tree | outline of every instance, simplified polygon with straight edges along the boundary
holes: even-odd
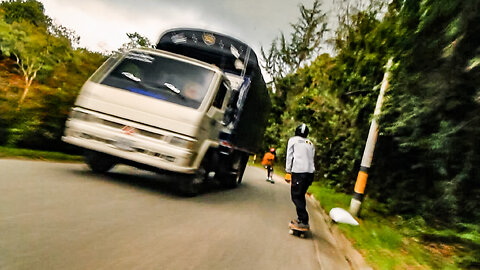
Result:
[[[480,149],[476,143],[480,134],[480,106],[477,98],[480,72],[477,61],[480,44],[478,37],[480,18],[476,11],[480,6],[479,1],[415,1],[409,0],[402,3],[397,23],[405,36],[398,44],[398,59],[402,64],[397,71],[387,103],[384,118],[384,133],[393,139],[385,141],[385,145],[391,144],[390,149],[386,148],[380,153],[388,158],[395,157],[405,162],[411,169],[401,172],[389,172],[381,167],[377,171],[394,189],[402,189],[406,192],[392,192],[387,195],[394,208],[405,213],[420,213],[431,221],[442,221],[448,224],[457,221],[480,221],[480,214],[475,210],[479,207],[480,187],[478,180],[480,170],[477,164],[480,159]]]
[[[133,32],[135,33],[128,33],[126,34],[129,39],[129,41],[123,44],[119,51],[126,51],[134,48],[143,47],[150,47],[153,45],[147,37],[143,36],[137,32]]]
[[[78,46],[80,42],[80,36],[78,36],[75,32],[75,31],[61,25],[53,24],[50,27],[50,32],[51,32],[53,36],[58,37],[58,38],[67,40],[70,45],[73,46]]]
[[[347,39],[349,35],[349,29],[351,29],[351,26],[355,24],[354,19],[357,14],[362,13],[367,13],[374,16],[381,14],[388,11],[384,10],[387,1],[381,0],[333,0],[333,6],[337,7],[333,11],[334,16],[336,16],[337,20],[337,27],[335,33],[334,41],[337,50],[341,47],[340,43]]]
[[[51,24],[51,20],[44,12],[44,7],[42,3],[38,1],[34,0],[11,0],[7,1],[0,2],[0,9],[5,10],[4,17],[5,21],[9,24],[16,22],[27,22],[33,24],[34,26],[47,28]]]
[[[51,69],[54,64],[61,59],[62,53],[68,45],[64,41],[54,37],[47,33],[44,28],[36,27],[30,23],[20,22],[22,23],[15,22],[11,25],[0,21],[0,49],[5,56],[13,56],[22,75],[25,83],[23,92],[19,100],[18,105],[20,107],[24,101],[28,93],[33,82],[37,76],[39,71]]]
[[[284,120],[291,116],[287,114],[283,115],[287,109],[287,95],[291,94],[292,96],[302,91],[303,89],[295,73],[300,68],[314,59],[318,55],[324,35],[327,31],[326,15],[321,9],[320,1],[316,0],[313,4],[312,8],[308,8],[300,4],[300,18],[297,23],[291,25],[293,29],[289,41],[282,32],[280,36],[273,40],[267,52],[262,46],[261,52],[264,62],[263,67],[273,79],[271,91],[272,103],[272,108],[269,119],[265,141],[271,144],[276,144],[280,145],[279,138],[283,138],[277,130],[281,126],[285,126]],[[281,150],[278,154],[282,155]],[[294,125],[294,123],[289,124]]]
[[[18,147],[23,147],[46,150],[65,150],[66,146],[62,143],[61,138],[68,113],[83,83],[101,63],[105,60],[105,56],[98,53],[93,53],[85,49],[74,49],[72,45],[78,44],[78,36],[72,31],[60,25],[51,24],[49,18],[43,14],[43,6],[35,1],[5,1],[0,4],[0,75],[0,105],[0,143]],[[35,4],[39,12],[32,15],[28,8],[21,6]],[[20,98],[17,89],[23,89]],[[30,97],[30,102],[25,101]],[[7,23],[6,18],[10,18]]]
[[[288,74],[294,73],[296,70],[309,61],[318,54],[325,34],[327,30],[326,14],[322,11],[320,1],[316,0],[313,4],[313,7],[309,9],[302,4],[300,8],[301,17],[297,23],[291,24],[293,31],[290,36],[290,40],[286,39],[283,33],[273,41],[267,52],[262,46],[261,53],[265,63],[263,66],[272,78],[283,78]]]

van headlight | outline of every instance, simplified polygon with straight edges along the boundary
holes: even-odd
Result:
[[[195,142],[194,140],[189,140],[174,136],[170,141],[171,144],[176,146],[189,149],[193,149]]]
[[[73,110],[70,115],[71,118],[78,120],[86,121],[91,122],[101,123],[102,121],[101,119],[92,114],[87,113],[82,111],[74,110]]]
[[[81,111],[74,110],[72,111],[71,112],[70,117],[74,119],[80,120],[87,121],[89,114],[86,113]]]

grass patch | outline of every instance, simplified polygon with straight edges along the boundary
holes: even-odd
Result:
[[[428,226],[420,216],[406,220],[399,216],[388,216],[386,206],[366,197],[362,205],[360,226],[352,226],[344,224],[338,224],[339,228],[344,234],[362,254],[368,263],[375,269],[479,269],[480,232],[480,225],[465,224],[455,229],[436,229]],[[340,207],[344,209],[349,209],[351,195],[336,192],[335,190],[324,186],[317,181],[308,189],[321,204],[327,213],[334,207]]]
[[[480,225],[474,224],[457,224],[455,229],[450,228],[444,229],[429,227],[421,217],[415,217],[407,219],[400,216],[390,216],[385,205],[365,196],[362,206],[360,222],[360,226],[352,226],[344,224],[338,224],[339,228],[343,233],[361,253],[368,263],[375,269],[443,269],[447,270],[454,269],[480,269]],[[333,189],[325,186],[318,182],[314,182],[307,191],[315,195],[327,213],[334,207],[349,209],[352,195],[337,192]],[[277,163],[274,167],[274,173],[283,177],[285,173],[283,164]],[[258,155],[256,161],[251,157],[248,164],[262,169]]]
[[[11,148],[7,147],[0,146],[0,158],[24,158],[38,160],[60,161],[64,161],[75,162],[83,161],[83,157],[75,155],[71,155],[58,152],[41,151],[28,149]]]

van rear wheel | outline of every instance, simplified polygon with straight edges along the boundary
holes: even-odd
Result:
[[[243,177],[245,171],[249,156],[246,154],[242,154],[235,162],[232,167],[233,171],[229,173],[222,175],[222,177],[221,182],[224,187],[229,188],[234,188],[238,186],[242,181]]]

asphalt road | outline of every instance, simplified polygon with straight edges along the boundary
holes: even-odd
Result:
[[[304,269],[319,269],[312,239],[302,239],[288,234],[288,222],[296,215],[290,199],[288,186],[278,181],[273,185],[264,181],[265,171],[255,167],[248,167],[242,184],[237,189],[227,190],[212,187],[202,194],[193,198],[180,197],[168,182],[166,177],[120,165],[107,175],[92,174],[84,164],[76,164],[0,159],[0,269]]]

